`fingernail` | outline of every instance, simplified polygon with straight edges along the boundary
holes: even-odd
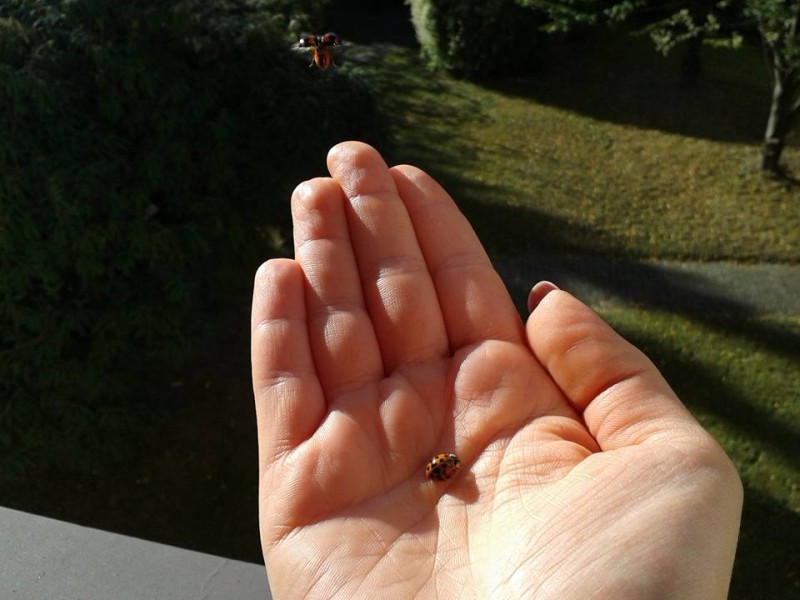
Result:
[[[561,289],[550,281],[541,281],[533,286],[529,293],[527,301],[527,305],[529,312],[533,312],[548,293]]]

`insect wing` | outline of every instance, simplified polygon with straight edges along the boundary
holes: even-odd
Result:
[[[340,36],[332,32],[328,32],[321,36],[318,36],[318,44],[321,46],[342,46],[343,42]]]
[[[318,46],[318,41],[321,37],[305,33],[301,35],[298,41],[291,46],[291,49],[303,53],[313,52]]]
[[[330,32],[323,35],[304,34],[299,40],[291,46],[291,49],[300,52],[311,52],[316,49],[325,48],[338,52],[351,46],[352,43],[344,41],[341,37],[336,34]]]

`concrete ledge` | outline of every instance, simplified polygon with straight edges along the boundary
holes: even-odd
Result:
[[[213,600],[271,600],[264,567],[84,527],[5,508],[0,508],[0,598],[12,600],[91,600],[194,599]]]

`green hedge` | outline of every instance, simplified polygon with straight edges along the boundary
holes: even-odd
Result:
[[[0,7],[0,340],[0,468],[23,468],[50,455],[65,464],[82,463],[90,453],[101,450],[102,432],[127,427],[136,390],[150,379],[154,369],[195,357],[212,343],[220,310],[246,297],[255,265],[270,251],[259,229],[285,220],[288,193],[299,177],[319,172],[328,146],[346,137],[370,137],[374,120],[368,91],[348,69],[319,72],[289,51],[290,33],[319,2],[166,0],[6,0]]]
[[[412,20],[423,54],[431,67],[445,69],[457,75],[479,78],[529,71],[535,65],[545,37],[540,28],[544,23],[538,13],[521,7],[513,0],[405,0],[411,7]]]

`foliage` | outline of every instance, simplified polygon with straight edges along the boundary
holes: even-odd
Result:
[[[761,169],[783,176],[784,170],[780,162],[786,139],[794,126],[800,109],[800,31],[797,24],[800,19],[800,0],[782,1],[776,0],[766,1],[748,0],[745,5],[745,15],[754,19],[758,24],[773,85],[771,107],[764,138],[762,152]]]
[[[147,383],[154,364],[175,364],[198,354],[212,339],[220,310],[246,295],[253,270],[268,248],[257,229],[279,221],[291,183],[308,170],[307,156],[322,156],[331,143],[353,135],[369,136],[370,100],[363,87],[345,71],[334,74],[313,71],[289,52],[286,33],[295,5],[306,10],[322,3],[275,0],[172,0],[9,0],[0,7],[0,183],[0,432],[0,457],[20,469],[46,452],[65,464],[82,462],[100,447],[99,432],[127,427],[131,385]],[[325,97],[340,99],[330,112],[322,105]]]
[[[540,45],[538,30],[541,23],[539,18],[528,11],[520,10],[513,0],[406,0],[411,7],[412,20],[423,54],[431,67],[445,69],[455,74],[470,77],[485,77],[529,69]]]
[[[742,40],[741,33],[730,24],[737,23],[742,26],[742,0],[719,0],[712,2],[697,0],[578,0],[567,2],[552,2],[548,0],[517,0],[518,4],[533,8],[547,15],[548,24],[544,28],[551,32],[565,32],[581,25],[594,25],[604,21],[614,24],[630,21],[641,27],[640,32],[649,34],[658,50],[666,54],[678,44],[699,37],[716,37],[719,43],[725,36],[729,36],[727,44],[738,47]]]

